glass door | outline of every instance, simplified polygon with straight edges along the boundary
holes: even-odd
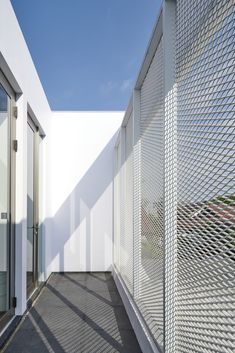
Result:
[[[29,298],[37,287],[38,285],[38,236],[39,232],[38,191],[39,186],[38,183],[38,170],[39,160],[38,156],[39,144],[39,135],[38,130],[33,123],[29,116],[28,120],[27,135],[27,297]]]
[[[15,176],[15,154],[13,150],[13,141],[15,130],[15,119],[12,113],[12,105],[14,101],[14,94],[11,90],[1,72],[0,73],[0,327],[1,329],[14,314],[13,302],[14,292],[14,200],[15,190],[14,186]]]

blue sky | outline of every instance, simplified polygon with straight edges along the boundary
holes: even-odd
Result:
[[[52,110],[125,110],[141,63],[160,7],[161,0],[11,0],[33,59]]]

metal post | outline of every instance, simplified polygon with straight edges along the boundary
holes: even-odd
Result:
[[[176,348],[175,344],[176,340],[176,291],[177,269],[177,210],[176,155],[176,94],[175,71],[175,46],[176,0],[165,0],[163,4],[163,28],[164,62],[164,85],[165,107],[164,140],[164,214],[165,244],[164,299],[164,332],[165,330],[164,341],[165,353],[169,353],[176,352]]]
[[[139,293],[139,277],[141,257],[141,147],[140,124],[140,90],[134,90],[133,95],[133,169],[133,194],[133,233],[134,231],[133,242],[134,240],[133,249],[133,295],[135,299],[138,299]]]

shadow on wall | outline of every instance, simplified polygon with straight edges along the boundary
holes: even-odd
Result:
[[[47,219],[45,222],[47,237],[50,237],[50,246],[49,255],[51,262],[51,271],[99,271],[110,270],[110,266],[112,262],[112,251],[113,211],[112,207],[113,189],[113,156],[117,133],[116,132],[89,169],[76,186],[58,210],[52,219]]]

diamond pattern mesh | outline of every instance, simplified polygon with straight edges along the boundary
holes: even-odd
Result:
[[[148,72],[141,88],[140,105],[141,116],[140,121],[141,147],[141,263],[139,271],[139,295],[137,299],[141,312],[154,336],[160,345],[163,345],[163,135],[164,113],[163,76],[163,46],[161,40]]]
[[[119,224],[115,229],[115,263],[135,302],[160,349],[166,353],[235,353],[235,82],[235,0],[177,0],[176,37],[176,84],[169,88],[164,80],[169,75],[163,69],[170,66],[168,58],[164,56],[163,40],[161,39],[151,64],[138,94],[134,94],[133,114],[126,128],[126,135],[121,135],[121,142],[117,152],[118,178],[115,177],[115,218]],[[177,116],[177,161],[175,164],[175,121]],[[177,183],[177,218],[175,212],[176,198],[175,184]],[[165,7],[162,16],[167,16]],[[125,148],[125,157],[123,157],[123,144]]]
[[[178,157],[178,235],[177,239],[178,255],[177,308],[177,352],[224,352],[231,353],[235,351],[234,341],[235,273],[235,172],[234,168],[235,148],[235,58],[234,54],[235,44],[235,10],[234,1],[225,1],[199,0],[192,2],[185,0],[177,0],[177,72],[178,94],[177,115]]]

